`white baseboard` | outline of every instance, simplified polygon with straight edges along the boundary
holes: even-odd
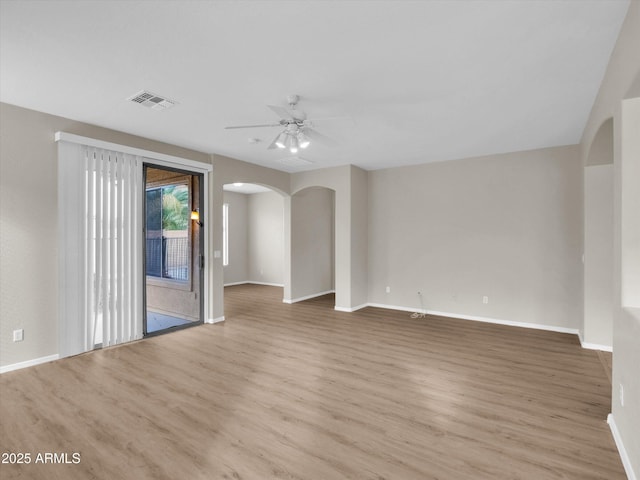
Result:
[[[426,313],[422,311],[418,312],[421,309],[417,309],[413,307],[407,307],[391,305],[378,303],[367,303],[366,306],[377,308],[379,308],[395,310],[411,312]]]
[[[580,339],[582,341],[580,341],[582,348],[586,349],[604,351],[608,352],[612,352],[613,351],[612,346],[603,345],[584,342]]]
[[[229,283],[224,284],[224,287],[231,286],[247,284],[251,284],[269,286],[280,287],[284,287],[284,285],[279,283],[259,282],[246,280],[248,281],[245,281]]]
[[[626,473],[629,480],[637,480],[637,476],[636,476],[634,471],[629,457],[627,453],[625,448],[614,418],[613,414],[609,413],[607,417],[607,422],[609,425],[620,456]]]
[[[343,307],[335,306],[334,308],[336,311],[345,312],[351,313],[371,305],[367,303],[353,307]]]
[[[211,324],[219,323],[225,321],[225,317],[223,316],[212,319],[206,319],[204,323]]]
[[[497,319],[486,317],[460,314],[438,311],[419,309],[411,307],[398,306],[374,303],[370,303],[366,306],[412,312],[420,314],[439,316],[467,320],[525,328],[552,331],[562,333],[566,333],[578,335],[578,329],[540,324]]]
[[[245,283],[268,286],[279,287],[284,287],[284,285],[280,283],[259,282],[256,281],[249,281]]]
[[[582,334],[579,330],[577,334],[582,348],[586,349],[604,351],[608,352],[612,352],[612,346],[608,345],[603,345],[586,342],[584,342]]]
[[[308,295],[301,297],[300,297],[293,299],[283,299],[283,303],[291,304],[310,299],[325,295],[332,293],[335,293],[335,290],[329,290],[322,292]]]
[[[59,359],[59,354],[56,354],[25,361],[0,367],[0,374],[11,371],[29,367]]]
[[[247,281],[242,281],[238,282],[226,283],[225,282],[224,287],[240,285],[246,284],[250,283]]]

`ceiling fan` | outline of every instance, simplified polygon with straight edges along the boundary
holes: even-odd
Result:
[[[303,111],[295,109],[300,98],[298,95],[289,95],[286,100],[290,108],[286,108],[274,105],[267,105],[267,107],[280,117],[279,123],[233,126],[228,126],[224,129],[238,129],[251,128],[274,127],[284,127],[282,131],[278,134],[268,147],[268,149],[287,149],[293,154],[297,153],[300,149],[304,149],[308,147],[312,140],[329,144],[333,143],[329,138],[321,134],[312,128],[312,121],[308,119]]]

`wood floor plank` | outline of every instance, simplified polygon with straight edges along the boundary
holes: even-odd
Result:
[[[331,295],[291,305],[281,303],[282,290],[276,287],[241,285],[225,289],[225,323],[202,326],[4,374],[0,378],[0,447],[3,452],[55,453],[81,453],[80,464],[0,465],[0,477],[40,479],[408,479],[625,479],[624,471],[606,422],[610,407],[611,386],[597,352],[582,349],[573,335],[428,316],[413,319],[409,313],[370,308],[353,313],[335,312]]]

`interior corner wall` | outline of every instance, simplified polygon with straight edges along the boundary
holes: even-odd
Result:
[[[275,192],[264,192],[247,195],[247,224],[248,278],[250,282],[274,285],[284,285],[284,201],[283,196]]]
[[[49,357],[58,353],[58,257],[57,148],[53,133],[60,131],[203,162],[210,163],[209,155],[167,144],[11,105],[0,103],[0,367]],[[16,329],[24,329],[24,341],[12,342],[12,331]]]
[[[577,330],[582,318],[582,167],[577,146],[552,148],[375,171],[369,173],[369,298],[371,303],[416,310],[423,310]]]
[[[334,290],[334,192],[326,188],[318,187],[311,187],[302,190],[291,197],[291,287],[290,300],[294,302],[298,300],[325,293]]]
[[[233,192],[224,191],[223,198],[224,203],[228,204],[229,213],[228,226],[229,230],[228,234],[229,246],[229,261],[227,266],[224,266],[224,281],[225,285],[230,284],[247,282],[249,277],[248,272],[248,202],[247,195]]]

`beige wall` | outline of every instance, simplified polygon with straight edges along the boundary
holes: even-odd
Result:
[[[246,282],[248,278],[248,252],[247,233],[248,229],[247,204],[247,195],[243,194],[225,191],[224,194],[224,202],[229,204],[229,265],[224,267],[224,281],[225,285],[229,284]]]
[[[584,326],[581,330],[583,342],[596,346],[612,348],[613,324],[613,169],[613,164],[605,165],[588,166],[584,169],[585,179],[585,210],[584,253],[585,257],[584,270]]]
[[[631,307],[640,308],[640,97],[628,99],[622,102],[620,135],[621,145],[620,151],[621,179],[620,186],[621,216],[620,221],[621,287],[622,305]]]
[[[577,147],[553,148],[370,172],[369,193],[369,302],[380,304],[550,326],[577,329],[581,321],[582,245],[581,211],[582,207],[582,168]],[[488,297],[488,304],[483,304],[483,295]]]
[[[613,164],[613,118],[608,118],[600,127],[594,138],[585,161],[586,166]]]
[[[633,169],[640,170],[640,151],[639,138],[640,112],[634,113],[630,104],[623,108],[623,99],[640,96],[640,58],[637,53],[640,42],[640,2],[632,1],[627,14],[585,129],[580,145],[583,161],[587,166],[594,145],[596,134],[609,119],[613,119],[614,184],[613,235],[613,362],[612,421],[619,434],[619,440],[636,477],[640,477],[640,390],[640,376],[637,372],[640,364],[640,309],[623,305],[622,299],[625,286],[623,279],[623,266],[628,264],[625,258],[626,243],[630,238],[624,235],[625,224],[638,226],[637,216],[633,217],[632,203],[640,197],[640,187],[637,180],[638,175],[633,176]],[[624,406],[621,400],[620,386],[624,388]],[[631,213],[631,218],[626,217],[625,212]],[[636,203],[635,213],[640,208]]]
[[[6,104],[0,104],[0,367],[57,354],[58,318],[58,261],[57,228],[58,224],[57,201],[57,147],[54,138],[55,131],[62,131],[202,162],[209,163],[209,155],[138,137]],[[24,328],[24,341],[13,343],[12,330]]]
[[[291,276],[291,297],[284,300],[294,302],[304,298],[334,290],[334,191],[319,187],[311,187],[298,192],[291,197],[291,263],[292,267]]]
[[[351,166],[350,171],[350,178],[351,226],[350,230],[351,266],[350,278],[351,288],[351,303],[355,308],[364,305],[368,302],[369,267],[368,256],[369,233],[368,229],[369,221],[369,195],[368,184],[369,173],[359,168]]]
[[[265,192],[248,195],[248,205],[247,209],[248,215],[247,229],[248,239],[247,243],[248,249],[248,281],[256,283],[263,283],[275,285],[283,285],[284,279],[283,265],[284,255],[284,203],[283,196],[275,192]]]
[[[640,209],[640,135],[640,97],[624,101],[614,117],[614,124],[620,125],[614,138],[617,146],[614,161],[615,189],[614,206],[614,304],[613,359],[613,386],[612,415],[636,478],[640,478],[640,376],[638,372],[640,361],[640,223],[638,213]],[[640,28],[640,23],[635,28]]]
[[[614,279],[613,250],[613,165],[614,159],[613,118],[609,118],[598,129],[585,160],[584,183],[585,206],[584,211],[585,226],[584,235],[584,317],[580,332],[583,344],[591,347],[608,349],[612,348],[613,325],[613,283]]]

